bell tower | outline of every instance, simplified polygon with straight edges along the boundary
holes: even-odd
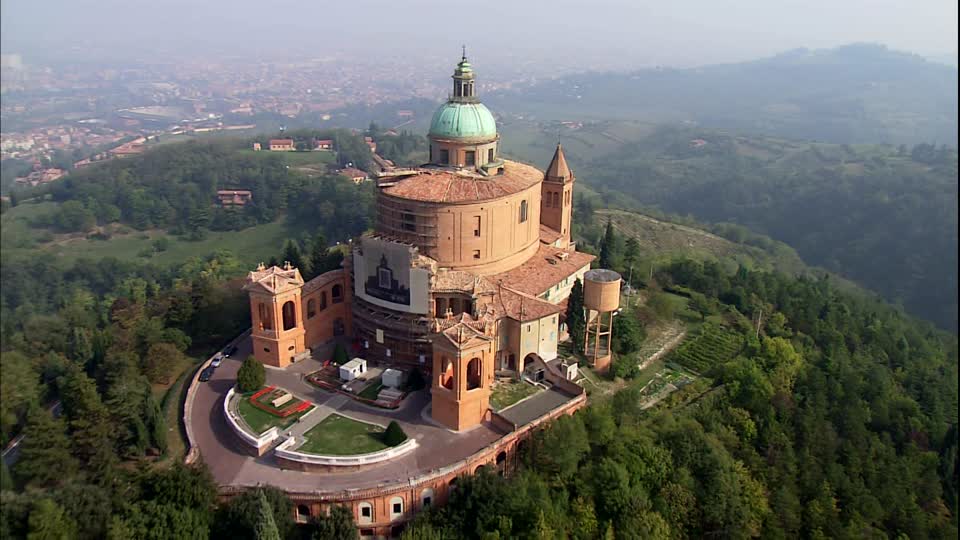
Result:
[[[282,269],[275,266],[268,269],[261,263],[256,271],[250,272],[243,288],[249,295],[251,312],[253,356],[261,363],[276,367],[284,367],[290,364],[296,355],[305,351],[305,332],[301,302],[301,292],[304,282],[298,270],[287,262]]]
[[[573,187],[575,178],[566,161],[561,145],[558,143],[556,150],[551,162],[546,171],[541,190],[541,224],[546,226],[560,234],[557,247],[568,248],[571,242]]]
[[[494,339],[462,321],[436,334],[433,340],[433,363],[431,387],[433,419],[450,429],[460,431],[481,423],[487,413],[494,375]]]

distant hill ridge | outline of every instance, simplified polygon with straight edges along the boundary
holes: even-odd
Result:
[[[680,69],[652,68],[625,73],[587,73],[568,76],[522,89],[491,95],[486,101],[499,110],[528,113],[543,119],[633,119],[657,122],[685,121],[738,131],[840,143],[884,142],[899,143],[933,142],[957,146],[958,68],[926,60],[918,55],[891,50],[882,45],[854,44],[823,50],[794,49],[768,58],[745,62]]]

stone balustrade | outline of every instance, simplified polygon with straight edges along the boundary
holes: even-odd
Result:
[[[340,456],[321,455],[299,452],[290,449],[298,443],[296,437],[290,437],[274,449],[274,453],[277,458],[311,465],[327,467],[342,467],[355,468],[384,462],[404,455],[416,449],[418,445],[415,439],[411,438],[397,446],[376,452],[356,455]]]

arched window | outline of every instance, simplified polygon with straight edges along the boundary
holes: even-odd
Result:
[[[296,510],[297,512],[297,522],[306,523],[309,519],[311,514],[309,506],[302,504],[297,506]]]
[[[431,507],[434,495],[434,491],[430,488],[427,488],[422,491],[420,496],[421,502],[421,507],[424,509]]]
[[[404,500],[400,497],[393,497],[390,501],[390,519],[394,520],[402,516],[404,512]]]
[[[339,283],[333,286],[331,293],[333,303],[341,303],[343,300],[343,288]]]
[[[295,305],[294,305],[293,301],[287,301],[282,308],[283,330],[289,330],[295,328],[297,325]]]
[[[467,368],[467,390],[470,390],[480,388],[482,382],[481,377],[481,360],[478,358],[474,358],[469,361]]]
[[[447,358],[442,359],[444,363],[444,367],[440,377],[440,383],[442,387],[449,389],[453,389],[453,373],[454,371],[453,362]]]
[[[319,308],[321,311],[327,308],[327,296],[326,291],[322,291],[320,294],[320,303]]]
[[[316,314],[316,301],[313,299],[309,299],[307,303],[307,318],[309,319],[313,318]]]
[[[528,208],[527,201],[523,200],[520,205],[520,209],[519,222],[523,223],[527,221],[528,213]]]
[[[559,194],[558,192],[554,192],[552,196],[552,203],[553,207],[558,207],[560,206],[559,201]]]
[[[269,314],[265,304],[261,302],[258,305],[258,318],[260,322],[261,328],[264,330],[273,330],[272,318]]]
[[[358,524],[368,524],[373,522],[373,508],[371,503],[367,502],[361,502],[358,506]]]

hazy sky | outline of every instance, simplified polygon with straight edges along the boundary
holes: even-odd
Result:
[[[201,57],[230,53],[276,53],[287,50],[297,57],[341,50],[398,52],[415,55],[459,50],[459,43],[466,43],[473,56],[495,58],[518,57],[541,61],[556,58],[590,67],[703,64],[756,58],[796,47],[820,48],[855,42],[874,42],[921,54],[952,53],[957,50],[957,0],[657,0],[496,0],[475,2],[422,0],[295,0],[0,0],[0,42],[5,53],[18,52],[26,57],[55,55],[61,50],[86,51],[92,57],[152,56],[172,50]]]

